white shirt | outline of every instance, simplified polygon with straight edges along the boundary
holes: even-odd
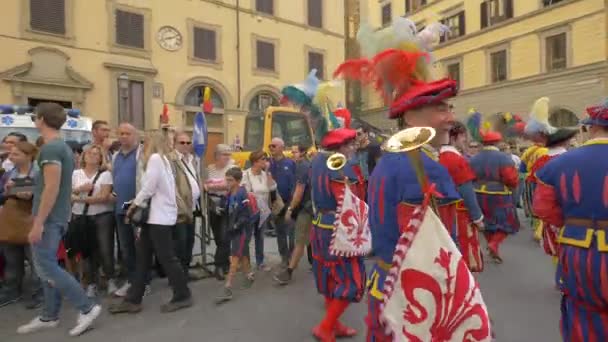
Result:
[[[516,168],[519,169],[521,163],[521,159],[516,155],[515,154],[511,154],[511,157],[514,163]]]
[[[173,171],[167,158],[155,153],[150,156],[145,170],[141,180],[141,189],[137,194],[134,203],[139,206],[143,205],[151,197],[151,205],[149,217],[147,223],[151,224],[171,226],[176,225],[178,209],[177,211],[175,179]]]
[[[268,176],[267,171],[261,170],[260,174],[256,175],[249,169],[244,171],[241,185],[245,187],[248,192],[252,192],[256,198],[257,203],[260,211],[260,223],[261,225],[270,214],[270,192],[277,189],[277,185],[274,181],[272,185],[268,183]]]
[[[9,158],[7,158],[2,162],[1,166],[5,171],[9,171],[13,169],[14,168],[14,164],[12,162]]]
[[[201,195],[200,188],[198,184],[198,180],[197,171],[193,163],[193,159],[192,155],[183,156],[180,152],[176,151],[177,156],[180,158],[180,165],[184,170],[184,171],[187,176],[192,190],[193,208],[198,207],[199,199]]]
[[[96,173],[89,178],[86,174],[83,169],[78,169],[73,172],[72,179],[72,189],[75,189],[85,184],[92,183],[95,177]],[[95,196],[99,194],[103,185],[112,185],[112,177],[110,172],[104,171],[99,176],[94,185],[92,196]],[[113,211],[113,204],[109,203],[90,204],[86,215],[90,216]],[[75,202],[72,206],[72,213],[78,215],[82,215],[85,207],[85,203],[79,202]],[[88,191],[80,194],[81,198],[87,197]]]

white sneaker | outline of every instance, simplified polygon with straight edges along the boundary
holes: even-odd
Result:
[[[151,285],[146,285],[145,289],[144,294],[143,296],[145,297],[151,294],[152,292],[152,290]]]
[[[115,293],[118,289],[118,288],[114,279],[109,279],[107,285],[107,291],[108,295],[111,295]]]
[[[87,297],[91,298],[95,298],[97,295],[97,289],[96,285],[91,284],[93,285],[88,285],[87,288],[86,293]]]
[[[69,335],[74,337],[80,335],[89,329],[95,320],[101,313],[102,309],[100,305],[96,305],[86,314],[80,313],[77,320],[77,324],[74,328],[69,331]]]
[[[117,297],[125,297],[127,294],[128,289],[132,286],[131,285],[128,281],[124,285],[114,292],[114,295]]]
[[[35,332],[40,330],[52,328],[56,328],[59,324],[59,320],[51,321],[42,321],[40,316],[33,319],[33,320],[26,324],[18,327],[17,332],[19,334],[27,334]]]

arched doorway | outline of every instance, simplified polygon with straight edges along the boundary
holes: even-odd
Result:
[[[224,100],[220,94],[211,86],[207,84],[196,84],[187,91],[183,101],[184,110],[183,115],[183,123],[186,130],[192,130],[196,113],[202,110],[203,97],[205,88],[209,86],[211,93],[211,101],[213,105],[213,109],[211,113],[205,113],[208,130],[208,145],[205,157],[206,164],[213,162],[213,154],[216,145],[224,142]]]
[[[577,126],[579,122],[579,118],[571,111],[565,108],[557,107],[550,110],[549,121],[552,126],[559,127],[572,127]]]
[[[260,91],[254,95],[251,99],[249,103],[249,111],[253,113],[263,113],[267,107],[272,106],[279,106],[279,97],[275,93],[268,91]]]

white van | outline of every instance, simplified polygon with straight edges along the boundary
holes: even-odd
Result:
[[[0,140],[11,132],[18,132],[27,136],[28,140],[33,143],[40,136],[33,121],[34,115],[32,106],[6,105],[0,105]],[[61,134],[65,141],[73,141],[82,144],[88,143],[92,141],[92,120],[87,117],[83,117],[78,109],[66,109],[67,119],[61,130]]]

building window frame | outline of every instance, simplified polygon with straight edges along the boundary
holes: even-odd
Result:
[[[384,27],[391,25],[392,21],[392,1],[385,1],[380,4],[380,16],[381,26]],[[388,18],[385,17],[385,14],[387,14]],[[389,11],[387,12],[389,13],[385,13],[385,10]]]
[[[406,15],[412,13],[413,13],[428,5],[431,1],[429,0],[406,0],[404,1],[405,5],[405,13]]]
[[[197,65],[206,66],[220,70],[222,69],[223,65],[222,42],[222,27],[220,26],[198,21],[188,17],[187,21],[188,37],[189,35],[188,44],[188,61],[190,65]],[[216,56],[215,60],[209,60],[201,58],[195,56],[195,41],[194,37],[195,35],[194,31],[196,28],[203,29],[215,32],[215,48]]]
[[[511,68],[510,64],[511,58],[510,54],[511,52],[509,43],[506,43],[489,48],[485,50],[486,58],[486,84],[497,84],[505,82],[511,80]],[[504,80],[494,80],[493,74],[492,55],[501,51],[505,51],[505,56],[506,62],[505,68],[506,74]]]
[[[464,5],[464,3],[460,3],[452,8],[441,13],[442,19],[439,21],[443,24],[449,26],[452,33],[445,35],[441,35],[439,42],[443,43],[457,39],[467,35],[466,22],[466,11]],[[458,34],[456,35],[453,33],[454,31],[448,23],[448,19],[457,18],[458,22]]]
[[[514,17],[514,4],[513,0],[483,0],[480,5],[480,19],[481,17],[480,25],[481,29],[493,26],[510,19]],[[494,10],[502,11],[502,15],[492,15],[493,11]],[[483,13],[484,8],[486,12],[484,17]]]
[[[322,73],[322,77],[319,77],[319,75],[317,72],[317,77],[322,80],[324,79],[328,79],[327,68],[327,51],[323,49],[316,48],[306,45],[305,45],[304,49],[306,61],[305,68],[305,74],[303,75],[308,75],[310,71],[310,53],[314,53],[319,54],[323,57],[323,70],[318,70]]]
[[[560,5],[566,2],[568,2],[568,0],[551,0],[555,2],[556,3],[547,4],[545,3],[549,0],[539,0],[540,6],[540,8],[550,8],[555,6]]]
[[[459,89],[462,89],[464,83],[463,79],[464,73],[463,63],[463,59],[462,55],[457,57],[452,57],[448,59],[442,61],[441,64],[445,67],[445,71],[446,77],[450,77],[450,75],[448,71],[449,67],[458,64],[459,79],[454,81],[457,81],[457,85]]]
[[[326,5],[326,1],[324,0],[318,0],[320,1],[321,9],[321,25],[319,26],[311,25],[310,23],[309,12],[309,1],[311,0],[305,0],[304,3],[304,12],[305,18],[304,23],[310,28],[317,29],[321,30],[324,29],[327,22]]]
[[[64,0],[65,12],[65,34],[59,34],[33,29],[31,26],[31,15],[30,17],[31,5],[30,0],[21,0],[21,11],[20,15],[21,29],[21,38],[28,39],[48,43],[52,43],[69,46],[73,46],[75,44],[74,21],[74,0]]]
[[[269,0],[272,1],[272,13],[268,13],[263,11],[258,10],[258,1],[260,0],[252,0],[252,6],[255,13],[259,15],[272,16],[277,16],[277,0]]]
[[[251,34],[252,53],[252,71],[254,75],[261,76],[267,76],[277,78],[279,78],[280,72],[280,40],[276,38],[265,37],[255,34]],[[258,41],[268,43],[274,45],[274,70],[258,68],[258,58],[257,43]]]
[[[572,66],[573,58],[571,25],[564,26],[558,27],[548,30],[539,33],[540,45],[540,53],[541,73],[547,73],[558,72],[566,70]],[[548,68],[547,61],[547,39],[554,36],[560,35],[561,34],[565,34],[566,40],[566,64],[565,68],[557,69],[553,70]]]
[[[148,58],[151,56],[151,16],[152,14],[151,9],[130,6],[113,2],[108,2],[108,17],[109,21],[108,28],[109,45],[111,53],[123,54],[132,56]],[[123,45],[117,43],[116,26],[116,11],[122,11],[134,13],[143,16],[143,37],[144,47],[142,48],[134,47]]]

